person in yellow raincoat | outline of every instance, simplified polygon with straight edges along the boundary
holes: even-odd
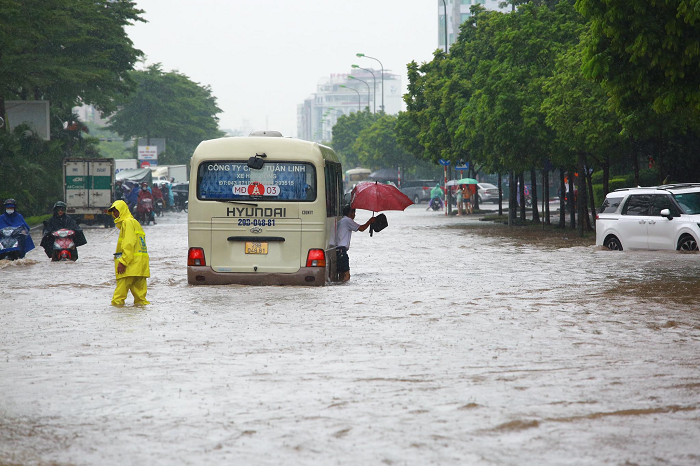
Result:
[[[147,288],[147,278],[150,277],[149,258],[145,238],[145,234],[139,222],[132,216],[126,203],[121,200],[116,200],[108,210],[113,215],[115,224],[120,231],[116,249],[115,258],[116,287],[110,304],[118,306],[124,305],[129,289],[134,297],[134,304],[139,305],[151,304],[146,300]]]

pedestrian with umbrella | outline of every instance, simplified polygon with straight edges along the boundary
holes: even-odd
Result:
[[[347,253],[350,247],[351,234],[356,231],[365,231],[370,225],[376,221],[376,217],[371,217],[367,222],[361,225],[354,221],[356,212],[350,205],[345,205],[343,211],[343,217],[338,223],[336,231],[337,239],[336,243],[337,261],[337,269],[343,283],[350,279],[349,257]]]
[[[379,231],[388,225],[386,218],[383,214],[377,217],[372,216],[365,224],[361,225],[354,221],[356,208],[377,212],[392,210],[402,210],[414,203],[393,185],[383,184],[376,182],[361,182],[354,187],[351,194],[351,204],[344,207],[343,213],[344,217],[339,222],[337,228],[337,239],[336,243],[337,251],[337,265],[342,281],[348,281],[350,277],[349,258],[347,254],[349,248],[352,231],[365,231],[371,225],[378,223],[374,231]]]

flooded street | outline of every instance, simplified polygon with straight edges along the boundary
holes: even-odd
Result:
[[[33,251],[21,262],[0,262],[0,465],[226,465],[230,464],[457,465],[700,465],[700,314],[698,302],[700,255],[663,252],[609,252],[577,239],[573,230],[533,240],[531,229],[520,232],[470,218],[446,218],[442,213],[426,212],[424,204],[388,214],[389,228],[371,238],[367,232],[352,235],[350,283],[317,288],[223,286],[192,287],[186,282],[187,214],[169,214],[155,226],[145,227],[151,262],[148,297],[152,306],[118,308],[109,305],[115,282],[112,257],[117,239],[117,230],[85,229],[88,245],[81,247],[78,263],[50,263],[41,249]],[[358,210],[357,221],[364,222],[370,213]]]

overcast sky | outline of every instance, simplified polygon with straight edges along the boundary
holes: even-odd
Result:
[[[279,130],[286,136],[297,136],[296,108],[306,97],[315,92],[318,80],[333,73],[348,73],[353,63],[362,67],[379,69],[379,64],[372,60],[354,56],[359,52],[378,58],[388,70],[401,75],[405,93],[406,81],[406,64],[413,60],[419,63],[431,60],[433,51],[437,48],[437,1],[430,0],[136,0],[138,8],[145,10],[143,16],[148,22],[129,27],[127,31],[137,48],[145,53],[148,64],[161,62],[165,71],[177,70],[201,85],[210,85],[221,109],[220,126],[225,129],[240,128],[245,118],[253,129],[266,129]]]

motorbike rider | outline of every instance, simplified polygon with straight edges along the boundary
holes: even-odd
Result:
[[[29,233],[30,229],[23,217],[16,209],[17,207],[17,203],[14,199],[10,198],[4,201],[4,213],[0,217],[0,229],[11,227],[13,228],[24,227],[26,232],[20,240],[20,249],[19,258],[24,258],[27,252],[28,252],[35,248],[33,241]]]
[[[163,203],[163,208],[165,207],[165,203],[163,193],[156,183],[153,183],[152,188],[152,192],[154,200],[154,205],[160,199]]]
[[[124,185],[123,181],[121,180],[116,180],[115,184],[114,195],[114,199],[117,200],[124,200],[127,198],[128,194],[128,187]]]
[[[151,204],[153,207],[153,194],[149,191],[147,182],[143,182],[141,185],[141,190],[138,195],[137,212],[142,216],[142,220],[147,223],[148,221],[145,216],[150,214],[150,220],[152,220],[154,225],[156,224],[154,211],[151,209],[150,213],[146,211],[143,205],[143,201],[147,199],[151,199]]]
[[[428,204],[428,208],[426,208],[426,211],[430,209],[434,201],[436,198],[441,210],[443,207],[442,196],[444,195],[443,191],[440,187],[440,183],[437,183],[435,187],[431,189],[431,198],[429,203]]]
[[[174,210],[175,210],[175,203],[174,194],[172,188],[172,184],[168,183],[163,185],[165,186],[164,187],[167,191],[167,199],[168,207]]]
[[[135,184],[126,197],[125,201],[128,205],[128,206],[132,213],[135,211],[137,205],[139,193],[140,193],[139,185]]]
[[[40,245],[43,247],[47,257],[52,258],[54,239],[53,241],[52,233],[61,229],[67,229],[75,232],[73,240],[76,247],[74,256],[77,261],[78,256],[77,247],[81,246],[87,243],[83,232],[76,221],[66,214],[66,204],[62,201],[57,201],[54,205],[52,218],[44,222],[43,237]]]

